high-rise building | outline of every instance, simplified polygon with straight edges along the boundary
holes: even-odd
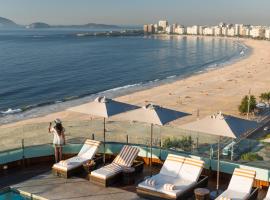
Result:
[[[223,36],[227,36],[228,34],[228,28],[226,27],[222,27],[222,34]]]
[[[167,26],[168,26],[168,21],[164,20],[160,20],[158,23],[158,26],[162,28],[163,31],[165,31]]]
[[[250,36],[253,38],[264,38],[265,36],[265,28],[264,28],[260,26],[255,26],[251,28],[250,32]]]
[[[221,27],[226,27],[226,23],[222,22],[219,23],[219,27],[223,28]]]
[[[143,26],[143,29],[146,34],[148,31],[148,25],[147,24]]]
[[[235,29],[236,28],[232,27],[228,29],[227,36],[233,37],[234,35],[235,37]]]
[[[265,30],[265,37],[266,39],[270,39],[270,28],[269,28]]]
[[[214,27],[207,27],[203,29],[203,35],[210,35],[208,36],[214,35],[215,30]]]
[[[175,33],[181,35],[186,34],[186,30],[184,26],[180,25],[178,25],[175,30]]]
[[[240,34],[240,29],[245,25],[241,24],[235,24],[234,28],[235,27],[234,35],[236,36],[239,36]]]
[[[194,26],[188,27],[187,28],[187,34],[194,35],[198,35],[199,31],[199,26],[195,25]]]
[[[154,33],[155,32],[155,28],[153,24],[149,24],[148,27],[148,33]]]
[[[204,28],[205,30],[206,26],[199,26],[198,29],[199,29],[198,32],[199,35],[203,35],[204,33]]]
[[[217,36],[221,36],[222,34],[222,27],[218,26],[217,25],[214,29],[214,35]]]
[[[166,33],[169,34],[173,33],[173,27],[169,25],[169,26],[166,27]]]
[[[172,33],[175,33],[175,31],[178,26],[178,24],[172,24]]]

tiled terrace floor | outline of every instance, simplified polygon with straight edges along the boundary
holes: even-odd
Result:
[[[0,187],[11,186],[24,191],[30,193],[49,199],[54,200],[78,200],[76,199],[86,200],[138,200],[143,198],[138,197],[135,190],[137,183],[141,181],[143,177],[149,174],[149,168],[146,166],[144,171],[141,175],[136,177],[136,184],[129,186],[124,186],[121,184],[106,188],[95,185],[91,183],[87,180],[82,177],[74,177],[67,179],[56,177],[52,175],[50,170],[50,166],[46,166],[42,165],[24,169],[25,170],[19,170],[0,176]],[[209,184],[209,188],[213,190],[214,188],[215,180],[210,178]],[[259,200],[262,199],[266,192],[260,192]],[[223,184],[221,187],[225,188],[227,184]],[[158,172],[158,168],[154,170]],[[194,198],[189,198],[191,200]]]

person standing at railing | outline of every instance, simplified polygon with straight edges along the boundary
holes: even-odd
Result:
[[[57,119],[54,121],[56,126],[52,127],[52,122],[50,122],[48,130],[50,134],[51,133],[52,133],[54,137],[53,138],[53,142],[55,153],[55,161],[56,163],[62,160],[62,153],[63,145],[65,145],[65,130],[60,119]]]

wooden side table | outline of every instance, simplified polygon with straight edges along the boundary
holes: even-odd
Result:
[[[210,191],[208,189],[204,188],[198,188],[194,190],[195,195],[195,199],[198,200],[209,200],[210,198]]]
[[[123,184],[127,185],[131,185],[135,183],[135,168],[131,167],[129,168],[123,168],[122,178]]]

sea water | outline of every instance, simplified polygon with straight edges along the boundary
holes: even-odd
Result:
[[[242,51],[247,51],[246,47],[239,42],[224,38],[204,37],[166,36],[132,36],[118,37],[94,36],[78,37],[77,32],[81,34],[82,30],[54,29],[23,30],[0,30],[0,123],[5,123],[27,117],[64,109],[69,106],[76,105],[91,100],[98,95],[105,95],[113,97],[178,79],[222,66],[226,63],[243,56]]]

